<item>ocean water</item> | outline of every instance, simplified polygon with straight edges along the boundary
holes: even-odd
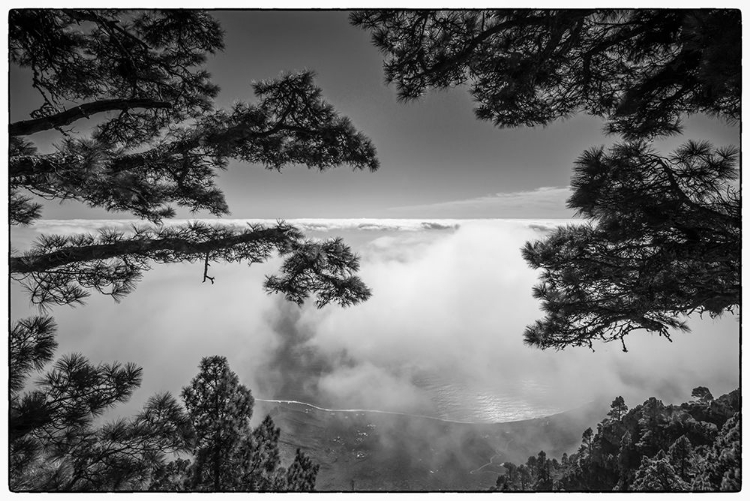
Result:
[[[485,380],[481,381],[458,373],[434,370],[416,370],[409,379],[410,388],[418,397],[415,401],[374,405],[368,404],[367,399],[342,399],[337,395],[321,390],[321,383],[328,375],[335,374],[337,367],[328,359],[308,346],[295,348],[287,352],[287,356],[275,361],[284,364],[276,374],[284,374],[280,377],[259,378],[259,388],[253,392],[257,399],[282,403],[308,404],[312,407],[324,410],[348,411],[352,412],[367,411],[423,416],[447,421],[467,423],[492,423],[518,421],[553,415],[585,404],[591,400],[584,397],[573,398],[556,390],[555,386],[529,377]]]
[[[497,381],[495,385],[484,384],[476,381],[458,381],[439,374],[425,374],[416,381],[417,386],[427,393],[434,406],[434,412],[437,417],[453,421],[479,423],[508,422],[542,417],[563,412],[586,402],[562,401],[554,396],[554,388],[530,379],[514,382],[513,391],[509,391],[510,382]]]
[[[310,395],[302,391],[293,390],[275,394],[270,398],[257,397],[257,400],[285,404],[302,404],[324,411],[357,412],[365,411],[390,414],[404,414],[461,423],[497,423],[517,421],[538,418],[557,414],[587,403],[583,401],[577,403],[557,401],[552,394],[553,389],[529,380],[520,387],[524,392],[523,396],[504,391],[502,387],[490,388],[479,385],[446,380],[436,376],[423,376],[417,384],[432,405],[419,410],[391,408],[386,410],[364,406],[352,408],[345,405],[327,402],[318,395]]]

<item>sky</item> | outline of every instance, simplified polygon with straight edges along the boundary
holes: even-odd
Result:
[[[556,412],[599,398],[610,400],[621,393],[632,406],[653,395],[672,403],[688,400],[693,386],[708,386],[716,396],[739,386],[739,324],[736,317],[690,319],[693,333],[676,335],[672,343],[646,333],[633,334],[626,354],[615,344],[555,352],[535,350],[522,345],[523,328],[540,317],[539,303],[530,296],[538,274],[523,262],[519,250],[525,241],[544,237],[545,230],[574,216],[565,206],[573,162],[585,149],[614,141],[601,133],[602,121],[581,115],[540,128],[498,129],[474,118],[471,99],[464,88],[429,94],[417,102],[403,104],[383,81],[382,58],[365,32],[348,24],[346,11],[216,12],[226,32],[226,50],[209,61],[208,68],[221,88],[216,107],[227,107],[237,100],[253,100],[250,83],[292,70],[314,69],[325,98],[375,143],[382,168],[376,172],[353,172],[345,166],[322,173],[291,166],[280,172],[264,170],[262,166],[233,163],[218,181],[235,219],[290,219],[315,237],[342,236],[362,257],[362,278],[373,290],[373,299],[357,307],[298,308],[262,291],[262,278],[279,267],[276,259],[260,266],[215,265],[216,284],[201,284],[202,267],[188,264],[155,267],[121,303],[96,295],[85,306],[52,310],[59,325],[59,354],[81,351],[94,362],[131,361],[145,368],[142,387],[118,413],[131,416],[155,391],[178,392],[195,375],[201,356],[226,355],[232,367],[258,398],[303,398],[335,408],[357,407],[433,414],[460,420],[509,420]],[[44,220],[29,228],[13,228],[10,245],[21,251],[41,234],[96,230],[100,225],[127,227],[129,215],[94,210],[72,203],[45,203]],[[738,144],[739,128],[700,116],[687,119],[685,135],[662,143],[665,150],[689,138],[707,139],[718,145]],[[27,73],[15,71],[10,74],[10,121],[25,119],[34,105]],[[10,321],[37,313],[15,283],[10,285]],[[49,148],[50,136],[39,135],[42,148]],[[204,217],[181,210],[177,218]]]
[[[558,121],[546,127],[498,129],[489,122],[476,120],[468,91],[462,87],[427,94],[423,99],[405,104],[397,102],[395,89],[384,82],[381,53],[371,43],[369,33],[348,23],[347,11],[214,11],[225,32],[225,51],[209,58],[207,67],[222,90],[216,101],[217,108],[226,108],[236,101],[253,101],[251,81],[270,79],[288,71],[312,69],[325,98],[375,143],[381,166],[377,172],[355,171],[343,166],[323,173],[292,165],[279,172],[257,165],[233,163],[217,182],[224,192],[233,218],[412,218],[416,217],[479,218],[565,218],[574,216],[565,206],[573,163],[585,149],[614,142],[614,138],[603,135],[601,119],[581,115]],[[738,144],[739,129],[702,116],[687,120],[685,135],[664,142],[665,151],[690,138],[708,139],[718,145]],[[30,72],[11,70],[10,88],[13,98],[10,102],[10,120],[25,119],[38,103],[30,89]],[[89,218],[130,217],[82,207],[76,203],[45,203],[45,218]],[[38,134],[33,137],[43,148],[50,135]],[[180,210],[177,217],[193,217],[187,210]]]

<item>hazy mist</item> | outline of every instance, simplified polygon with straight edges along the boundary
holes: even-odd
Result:
[[[145,275],[135,292],[116,305],[109,297],[93,296],[85,307],[57,307],[51,312],[60,326],[58,355],[80,350],[94,362],[109,361],[133,362],[144,367],[143,383],[130,402],[114,411],[118,415],[130,415],[154,392],[168,390],[177,393],[194,377],[201,356],[226,355],[234,370],[257,398],[299,400],[337,409],[374,409],[426,414],[459,421],[507,421],[550,414],[575,407],[596,399],[611,399],[621,394],[631,406],[653,395],[667,402],[687,401],[693,386],[708,386],[716,396],[739,386],[739,323],[735,317],[691,319],[692,333],[673,335],[673,343],[645,332],[634,332],[627,341],[629,353],[622,353],[620,344],[595,345],[596,352],[582,348],[553,352],[528,348],[522,344],[523,327],[540,317],[539,303],[530,296],[537,274],[524,263],[519,250],[525,241],[542,237],[545,230],[560,222],[523,220],[410,221],[388,220],[313,220],[298,222],[312,237],[341,236],[362,255],[361,276],[374,292],[368,303],[345,309],[333,305],[318,311],[312,303],[301,308],[262,291],[262,278],[278,269],[278,258],[260,266],[215,264],[212,269],[216,284],[201,284],[202,268],[199,264],[157,265]],[[51,222],[13,231],[13,246],[21,251],[37,234],[92,229],[93,221]],[[13,284],[11,288],[11,320],[35,314],[24,294]]]

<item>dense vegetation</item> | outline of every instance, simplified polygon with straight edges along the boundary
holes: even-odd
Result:
[[[741,487],[741,440],[740,397],[739,389],[715,399],[704,386],[693,390],[694,400],[680,405],[665,405],[659,400],[653,397],[629,410],[622,397],[615,398],[607,417],[598,424],[596,432],[589,428],[584,431],[581,444],[577,451],[569,455],[563,454],[561,458],[549,458],[543,450],[536,456],[530,456],[525,464],[504,463],[505,473],[498,478],[496,490],[505,491],[739,491]]]
[[[141,369],[131,364],[93,364],[79,353],[61,357],[35,382],[33,391],[22,391],[31,373],[41,371],[52,358],[56,347],[54,322],[49,316],[18,321],[10,332],[11,376],[9,454],[9,485],[12,491],[179,491],[310,491],[314,489],[318,467],[300,450],[289,467],[282,467],[278,444],[280,432],[268,415],[254,431],[249,426],[254,401],[250,391],[240,384],[223,357],[210,357],[202,359],[199,373],[182,392],[183,406],[169,393],[153,395],[135,417],[105,422],[99,419],[106,410],[128,400],[141,381]]]

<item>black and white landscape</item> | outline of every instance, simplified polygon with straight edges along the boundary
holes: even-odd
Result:
[[[10,491],[739,491],[741,487],[740,382],[740,12],[736,10],[306,11],[240,10],[118,11],[30,9],[10,11],[9,283],[9,487]]]

